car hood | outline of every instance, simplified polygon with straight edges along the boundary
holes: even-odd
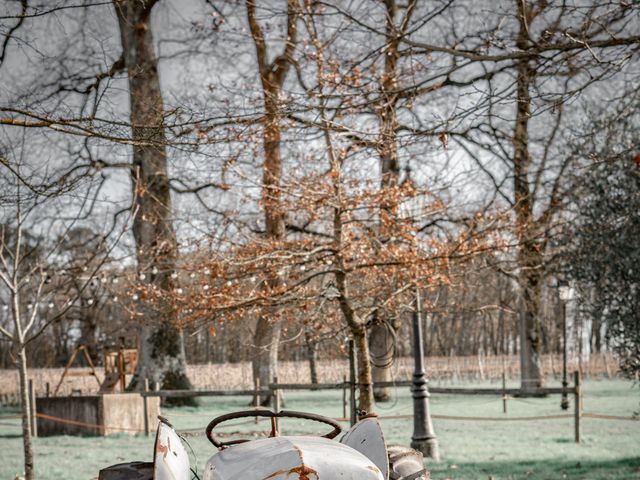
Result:
[[[322,437],[300,436],[285,436],[256,440],[236,445],[219,452],[209,459],[205,469],[204,480],[336,480],[384,480],[383,474],[369,459],[359,452],[348,446]]]

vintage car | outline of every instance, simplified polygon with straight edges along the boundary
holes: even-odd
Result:
[[[405,447],[394,447],[390,456],[379,423],[374,415],[364,416],[338,441],[334,440],[341,432],[341,426],[333,419],[310,413],[287,411],[273,412],[269,410],[258,409],[230,413],[216,418],[206,427],[206,437],[219,450],[208,460],[201,480],[388,480],[428,480],[428,474],[423,468],[421,454]],[[134,462],[110,466],[100,471],[99,480],[189,480],[200,479],[190,467],[188,456],[180,437],[166,419],[160,417],[156,436],[153,463]],[[227,421],[246,417],[265,417],[271,420],[271,431],[269,437],[253,440],[239,439],[223,442],[214,433],[215,427]],[[296,418],[324,423],[331,427],[331,431],[323,436],[280,436],[278,432],[278,421],[284,418]]]

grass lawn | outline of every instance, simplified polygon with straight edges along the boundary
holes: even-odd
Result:
[[[442,462],[427,464],[433,479],[640,479],[640,422],[583,418],[583,441],[580,445],[573,443],[573,422],[572,418],[534,421],[479,421],[438,419],[437,415],[505,418],[514,417],[556,415],[561,413],[559,396],[536,399],[509,400],[507,415],[502,412],[502,401],[497,398],[481,396],[434,395],[431,399],[434,426],[439,439]],[[95,479],[100,468],[111,464],[133,460],[151,461],[153,438],[123,434],[105,438],[61,436],[35,439],[37,478],[45,480]],[[607,381],[587,381],[584,385],[584,411],[588,412],[629,417],[640,408],[640,394],[629,382],[611,380]],[[209,421],[217,415],[247,408],[248,398],[202,398],[200,407],[163,408],[163,414],[180,430],[202,432]],[[406,388],[395,391],[393,402],[377,406],[388,443],[409,444],[413,426],[411,419],[384,419],[384,416],[397,416],[411,413],[411,397]],[[22,451],[18,420],[0,420],[0,480],[14,478],[22,469]],[[285,408],[292,410],[308,411],[335,417],[342,417],[341,392],[287,392]],[[202,435],[187,437],[193,451],[192,464],[201,472],[214,449]],[[268,428],[266,420],[257,425],[251,420],[234,422],[222,431],[250,437],[256,430]],[[295,421],[282,424],[284,433],[322,432],[324,428]],[[9,409],[0,410],[0,416],[11,414]]]

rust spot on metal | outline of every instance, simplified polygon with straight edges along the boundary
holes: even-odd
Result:
[[[316,471],[304,465],[300,465],[291,469],[285,469],[279,470],[264,478],[264,480],[268,480],[284,474],[287,478],[292,475],[297,475],[299,480],[319,480],[320,477]],[[313,478],[310,477],[312,474]]]
[[[272,479],[278,476],[283,475],[288,479],[291,475],[297,475],[298,480],[319,480],[319,474],[314,470],[304,465],[303,453],[302,449],[295,445],[292,445],[292,449],[298,454],[301,463],[300,466],[289,469],[285,469],[279,470],[264,478],[264,480]],[[309,477],[313,475],[313,478]]]
[[[275,472],[264,478],[263,480],[267,480],[272,479],[287,472],[287,470],[279,470]]]
[[[167,454],[170,452],[170,438],[167,438],[167,446],[163,445],[158,441],[157,449],[156,449],[158,454],[159,453],[163,455],[163,459],[166,459]]]
[[[379,469],[375,466],[371,465],[368,465],[366,468],[374,472],[375,473],[381,473]]]
[[[316,480],[320,479],[318,473],[314,470],[304,465],[302,465],[289,470],[290,475],[294,473],[298,475],[299,480],[311,480],[309,475],[314,475],[315,479]]]

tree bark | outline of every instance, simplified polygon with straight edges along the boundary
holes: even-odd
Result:
[[[21,402],[22,426],[23,444],[25,475],[25,480],[33,480],[35,477],[34,457],[33,452],[31,431],[30,400],[29,395],[27,371],[27,359],[26,350],[24,345],[19,345],[19,351],[18,362]]]
[[[399,48],[399,42],[405,32],[415,5],[415,0],[409,1],[404,18],[399,31],[396,25],[398,8],[395,0],[385,0],[386,16],[386,25],[385,29],[388,40],[387,45],[383,50],[384,54],[384,71],[381,85],[384,103],[380,111],[379,119],[380,123],[379,149],[381,176],[381,189],[392,188],[398,185],[400,172],[398,157],[397,132],[399,127],[396,112],[398,97],[398,77],[397,68],[400,57]],[[397,325],[389,323],[385,325],[374,325],[369,334],[369,344],[374,362],[372,366],[373,382],[387,382],[392,380],[392,367]],[[397,205],[393,202],[384,201],[381,207],[381,221],[385,215],[392,216],[397,215]],[[377,401],[388,401],[391,396],[389,387],[374,388],[374,396]],[[382,232],[383,238],[387,232]]]
[[[313,340],[312,336],[308,330],[305,334],[305,340],[307,351],[307,358],[309,362],[310,374],[310,380],[312,384],[317,384],[319,380],[318,381],[317,359],[318,343]]]
[[[373,412],[374,406],[373,386],[369,347],[367,336],[366,326],[362,325],[357,328],[352,329],[355,344],[358,354],[357,360],[358,368],[359,397],[358,410],[369,413]]]
[[[282,165],[280,145],[281,139],[281,113],[280,97],[286,76],[291,64],[297,34],[296,21],[296,1],[287,0],[287,38],[283,52],[271,62],[268,61],[268,54],[263,32],[256,18],[256,0],[247,0],[246,5],[248,22],[256,50],[256,55],[263,94],[263,102],[265,113],[262,126],[264,156],[262,202],[264,210],[266,238],[274,242],[285,240],[285,220],[281,197],[280,186],[282,174]],[[277,375],[279,342],[281,330],[281,324],[265,315],[258,318],[254,339],[254,354],[252,358],[252,366],[254,381],[258,378],[262,386],[269,385]],[[273,289],[282,282],[279,277],[275,276],[267,279],[267,284]],[[261,405],[268,405],[273,395],[267,394],[259,400]]]
[[[150,13],[156,1],[114,0],[119,22],[124,61],[129,80],[130,114],[134,144],[131,171],[133,206],[134,210],[133,233],[136,245],[136,257],[141,278],[145,279],[148,288],[172,291],[174,287],[172,276],[175,268],[176,250],[176,240],[171,218],[172,210],[166,153],[166,139],[164,129],[164,108],[150,23]],[[129,388],[141,388],[146,377],[151,383],[159,382],[163,389],[188,389],[192,387],[186,375],[186,363],[182,333],[176,313],[169,305],[146,306],[145,323],[141,326],[139,363]]]
[[[521,274],[521,281],[520,328],[520,338],[521,388],[525,391],[533,392],[543,386],[543,373],[541,364],[542,346],[542,336],[540,316],[541,277],[537,272]]]
[[[375,385],[380,382],[390,382],[393,380],[392,375],[392,366],[394,358],[395,348],[395,329],[393,325],[381,322],[375,322],[371,328],[369,335],[369,344],[372,362],[372,377],[374,385],[374,397],[376,401],[381,402],[389,401],[391,397],[389,387],[376,387]]]
[[[516,62],[517,82],[517,101],[513,140],[514,185],[516,224],[516,233],[519,245],[520,289],[520,338],[521,388],[526,391],[533,391],[543,385],[541,362],[541,347],[540,308],[542,253],[533,211],[534,201],[529,179],[529,173],[531,162],[528,125],[531,114],[531,96],[529,90],[535,74],[527,59],[521,59]],[[532,19],[529,5],[525,2],[518,2],[520,29],[517,41],[518,48],[524,51],[529,47],[528,25]]]

